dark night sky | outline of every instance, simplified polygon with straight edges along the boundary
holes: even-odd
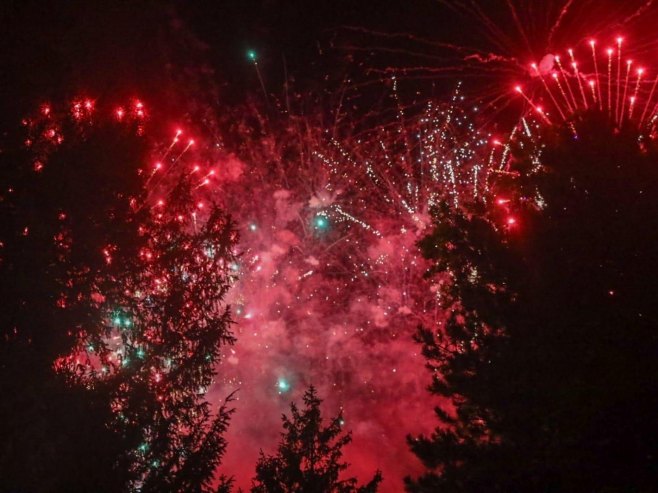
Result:
[[[212,66],[218,78],[236,98],[246,86],[244,80],[255,83],[253,69],[246,61],[245,54],[248,49],[257,49],[262,70],[273,85],[282,82],[284,55],[289,73],[298,81],[318,79],[327,70],[318,54],[332,55],[331,45],[340,44],[342,26],[355,26],[386,31],[406,31],[427,36],[452,24],[443,22],[434,2],[424,0],[415,2],[413,8],[404,0],[341,1],[319,0],[256,0],[209,2],[86,2],[77,0],[67,1],[5,1],[0,8],[0,25],[4,33],[0,56],[3,69],[0,78],[3,114],[11,119],[25,111],[36,99],[59,95],[70,95],[82,90],[105,94],[130,87],[149,91],[160,83],[172,50],[177,50],[176,55],[185,58],[190,41],[172,40],[171,19],[180,19],[189,38],[196,38],[207,46],[200,56]],[[334,53],[331,62],[335,64],[341,53]]]

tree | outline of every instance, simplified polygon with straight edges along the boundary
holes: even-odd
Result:
[[[443,285],[442,298],[449,317],[438,330],[420,329],[417,335],[432,374],[431,393],[444,399],[436,411],[440,424],[431,435],[409,438],[410,447],[428,469],[417,479],[406,478],[407,492],[460,491],[580,491],[601,492],[653,490],[658,472],[658,424],[654,417],[658,408],[657,352],[658,348],[658,295],[650,287],[658,265],[655,231],[658,227],[658,152],[655,142],[633,130],[616,131],[596,112],[575,121],[576,139],[570,126],[546,132],[541,141],[541,166],[524,150],[519,151],[509,171],[495,182],[488,206],[480,203],[461,213],[444,208],[435,211],[433,232],[419,244],[425,256],[434,263],[429,276]]]
[[[341,462],[342,447],[351,442],[351,434],[341,434],[342,415],[332,418],[328,426],[323,427],[320,407],[321,401],[312,385],[305,393],[303,399],[305,407],[301,412],[293,402],[291,406],[291,418],[282,416],[284,432],[276,455],[266,457],[262,451],[256,467],[256,474],[251,491],[255,493],[275,493],[312,492],[323,493],[376,492],[382,476],[378,470],[373,479],[366,485],[358,487],[356,478],[339,479],[339,474],[347,468],[348,464]]]
[[[149,181],[150,144],[144,133],[140,102],[118,122],[96,117],[90,103],[74,103],[65,117],[44,105],[41,115],[25,120],[27,134],[3,143],[1,174],[0,289],[3,305],[0,321],[0,437],[0,491],[154,491],[209,491],[216,468],[227,444],[223,437],[232,411],[225,405],[214,411],[203,395],[212,382],[221,345],[232,343],[230,312],[221,303],[231,283],[230,267],[236,235],[229,218],[214,206],[201,211],[191,197],[191,183],[173,173],[170,185],[155,189]],[[155,192],[166,200],[166,206],[153,198]]]

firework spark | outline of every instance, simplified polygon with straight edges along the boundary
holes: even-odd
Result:
[[[546,55],[540,64],[533,63],[529,66],[541,83],[540,87],[529,87],[530,96],[521,86],[515,86],[515,91],[520,94],[526,103],[549,125],[553,124],[549,117],[552,112],[556,112],[556,123],[566,122],[583,112],[592,109],[605,112],[615,126],[631,125],[646,131],[651,131],[656,120],[657,110],[654,100],[655,87],[658,82],[658,74],[652,78],[646,78],[647,70],[641,66],[633,70],[633,60],[624,58],[622,48],[623,38],[618,36],[615,40],[616,49],[608,48],[603,52],[607,57],[607,73],[600,74],[598,68],[598,55],[595,40],[591,39],[586,42],[591,48],[591,56],[585,55],[584,62],[580,63],[574,50],[570,48],[566,50],[571,61],[571,70],[565,69],[561,63],[559,55]],[[543,110],[539,102],[547,96],[550,110]],[[554,96],[556,92],[562,96],[561,100]],[[636,112],[636,107],[642,107],[641,113]],[[602,94],[607,95],[604,102]],[[585,87],[591,88],[586,92]],[[602,84],[606,90],[601,89]],[[576,91],[580,97],[575,96]]]

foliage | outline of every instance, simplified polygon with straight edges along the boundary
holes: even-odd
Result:
[[[284,432],[276,455],[266,457],[262,452],[256,467],[256,474],[251,492],[255,493],[330,492],[348,493],[353,492],[367,493],[376,491],[382,475],[378,471],[368,484],[358,487],[356,478],[339,479],[340,474],[347,469],[348,464],[341,462],[342,448],[352,440],[350,434],[342,434],[342,418],[340,414],[332,419],[327,427],[323,427],[320,407],[321,401],[312,385],[304,394],[304,409],[300,411],[295,404],[291,404],[291,417],[282,416]]]
[[[658,150],[651,139],[641,138],[633,131],[617,132],[595,113],[576,122],[577,139],[570,126],[545,134],[541,166],[519,151],[512,170],[519,173],[515,180],[499,179],[489,207],[476,205],[466,212],[436,210],[434,231],[420,243],[425,256],[434,262],[431,274],[443,283],[442,297],[448,316],[444,326],[436,330],[420,329],[417,337],[432,373],[431,393],[443,397],[446,404],[435,411],[441,423],[431,435],[409,438],[410,447],[427,468],[426,474],[406,481],[407,491],[650,491],[658,469],[656,450],[658,428],[653,417],[658,408],[656,374],[658,299],[650,286],[658,265],[658,255],[652,233],[658,226]]]
[[[0,205],[3,219],[0,235],[0,295],[3,300],[0,349],[1,434],[0,469],[4,487],[22,491],[211,491],[212,478],[227,444],[223,437],[232,411],[225,404],[215,411],[203,396],[213,380],[220,346],[232,343],[230,312],[221,303],[231,283],[228,264],[232,261],[236,235],[229,217],[215,207],[203,214],[191,199],[190,186],[183,180],[170,191],[162,190],[168,204],[165,209],[151,202],[145,169],[150,149],[139,125],[68,118],[57,119],[49,113],[38,122],[27,121],[28,137],[3,143]]]

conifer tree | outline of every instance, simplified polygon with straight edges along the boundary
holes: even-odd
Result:
[[[430,436],[410,437],[410,447],[428,469],[421,477],[406,480],[407,492],[543,491],[651,492],[658,470],[658,426],[654,416],[658,407],[658,297],[651,287],[658,265],[655,232],[658,226],[658,151],[654,141],[631,129],[620,132],[609,125],[605,116],[594,113],[558,130],[550,129],[541,138],[541,164],[528,153],[526,145],[518,151],[510,169],[495,182],[487,205],[480,203],[463,212],[441,208],[435,212],[434,231],[420,243],[424,255],[434,263],[430,276],[444,287],[440,293],[449,316],[443,327],[420,330],[417,336],[433,376],[430,391],[445,403],[436,410],[440,424]]]
[[[0,476],[7,491],[211,491],[215,470],[227,444],[223,437],[231,412],[227,404],[214,410],[204,396],[213,379],[221,345],[233,343],[230,315],[222,301],[231,283],[230,267],[236,235],[230,220],[219,208],[199,209],[191,194],[191,183],[172,173],[172,183],[155,190],[149,180],[151,147],[140,120],[142,103],[118,122],[93,116],[90,105],[76,105],[64,117],[48,106],[37,117],[24,121],[28,134],[3,142],[0,207],[3,219],[0,234],[0,295],[3,301],[0,330],[0,431]],[[164,201],[154,200],[154,190]]]
[[[293,402],[291,406],[291,417],[282,416],[284,431],[276,455],[267,456],[262,453],[256,466],[256,473],[251,491],[255,493],[299,493],[306,492],[329,493],[365,493],[377,491],[378,485],[381,481],[381,475],[378,470],[373,479],[365,486],[357,486],[356,478],[340,479],[340,474],[348,468],[348,464],[341,462],[342,448],[351,441],[351,435],[342,433],[342,415],[335,416],[324,428],[320,409],[321,401],[314,387],[310,386],[303,396],[304,408],[301,412]]]

